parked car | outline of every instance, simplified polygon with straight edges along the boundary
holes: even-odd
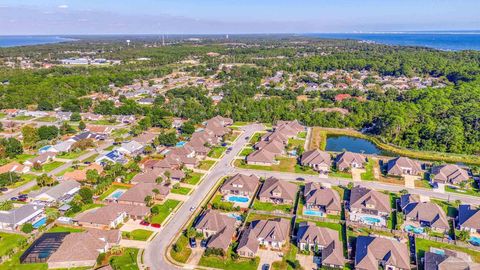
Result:
[[[8,191],[8,188],[4,187],[2,187],[1,189],[0,187],[0,192],[4,192]]]
[[[207,244],[207,240],[205,239],[201,240],[201,243],[200,244],[202,248],[205,248]]]
[[[27,201],[27,198],[25,197],[21,197],[17,198],[17,202],[18,201],[24,202]]]
[[[190,237],[189,242],[191,248],[196,248],[196,242],[195,238],[191,238]]]
[[[228,145],[228,143],[225,143],[225,142],[220,145],[223,147],[224,147]]]
[[[157,223],[153,223],[152,222],[151,227],[158,228],[162,227],[160,226],[162,225]]]
[[[17,197],[13,197],[12,196],[11,201],[17,201],[19,199]]]
[[[269,270],[270,269],[270,265],[268,264],[263,264],[262,269],[263,270]]]
[[[92,163],[90,161],[86,161],[85,160],[84,164],[88,165]]]
[[[246,136],[245,139],[246,140],[250,139],[250,137],[248,136]]]
[[[305,181],[305,179],[301,177],[296,178],[297,181]]]
[[[149,226],[150,224],[150,223],[144,220],[143,219],[140,223],[140,225],[145,226]]]
[[[195,206],[191,206],[193,207],[190,207],[190,212],[193,212],[194,211],[196,207]]]

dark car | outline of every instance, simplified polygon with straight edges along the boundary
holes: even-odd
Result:
[[[151,227],[158,228],[162,227],[160,226],[162,225],[157,223],[153,223],[152,222]]]
[[[85,160],[84,164],[88,165],[92,163],[90,161],[86,161]]]
[[[268,264],[263,264],[262,269],[263,270],[269,270],[270,269],[270,265]]]
[[[0,187],[0,192],[4,192],[8,191],[8,188],[4,187],[2,187],[1,189]]]
[[[246,136],[245,139],[246,140],[250,139],[250,137],[248,136]]]
[[[225,142],[220,145],[223,147],[224,147],[228,145],[228,143],[225,143]]]
[[[147,226],[151,225],[150,224],[150,223],[144,220],[143,219],[140,223],[140,225]]]
[[[20,197],[16,200],[19,201],[24,202],[28,199],[25,197]]]
[[[12,196],[11,201],[17,201],[19,199],[17,197],[13,197]]]
[[[305,179],[301,177],[296,178],[297,181],[305,181]]]
[[[190,237],[189,242],[191,248],[196,248],[196,242],[195,238],[191,238]]]
[[[202,248],[205,248],[207,245],[207,241],[208,240],[204,239],[200,241],[202,242],[200,244]]]

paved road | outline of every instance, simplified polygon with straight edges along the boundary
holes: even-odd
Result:
[[[167,262],[164,256],[167,248],[177,233],[189,219],[192,214],[190,207],[198,207],[202,201],[214,187],[218,180],[234,171],[234,168],[230,165],[235,157],[248,142],[245,137],[251,137],[255,132],[265,129],[262,125],[255,124],[246,126],[242,128],[243,132],[232,146],[231,152],[225,155],[205,177],[198,187],[188,200],[184,202],[180,208],[170,221],[163,228],[160,232],[149,244],[145,249],[144,258],[144,264],[155,270],[162,270],[179,269]]]

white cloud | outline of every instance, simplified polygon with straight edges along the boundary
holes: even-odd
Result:
[[[63,9],[67,9],[68,7],[69,6],[65,4],[63,5],[59,5],[58,8]]]

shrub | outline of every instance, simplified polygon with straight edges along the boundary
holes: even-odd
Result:
[[[27,234],[32,232],[34,229],[33,225],[30,223],[26,223],[22,226],[21,230],[22,232],[27,233]]]

